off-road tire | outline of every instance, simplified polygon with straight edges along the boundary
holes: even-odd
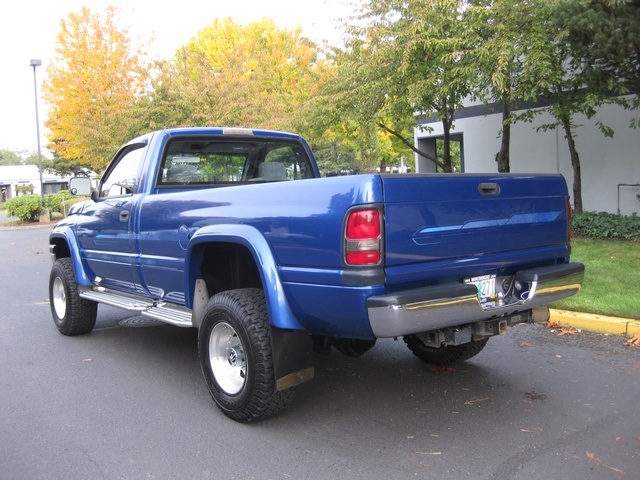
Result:
[[[287,407],[293,399],[294,389],[277,390],[273,363],[271,339],[264,293],[261,289],[239,289],[222,292],[212,297],[203,311],[202,322],[198,335],[198,348],[200,364],[209,391],[218,408],[228,417],[239,422],[248,422],[272,416]]]
[[[95,326],[97,314],[97,303],[80,297],[78,293],[78,286],[76,282],[72,260],[68,256],[56,260],[52,267],[49,282],[49,294],[50,306],[54,322],[60,333],[69,336],[84,334],[91,332]]]
[[[429,347],[424,344],[420,338],[414,335],[409,335],[402,338],[409,348],[419,359],[430,364],[441,366],[464,361],[470,359],[480,353],[487,343],[489,339],[487,338],[469,343],[458,345],[443,346],[439,348]]]

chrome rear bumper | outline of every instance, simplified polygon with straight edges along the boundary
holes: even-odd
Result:
[[[508,315],[546,305],[555,301],[574,295],[580,290],[584,272],[584,265],[579,263],[566,264],[521,271],[517,272],[513,279],[524,286],[524,292],[517,298],[512,298],[502,305],[482,304],[479,299],[475,285],[462,283],[445,284],[371,297],[367,301],[369,320],[373,333],[377,338],[394,337],[458,326]]]

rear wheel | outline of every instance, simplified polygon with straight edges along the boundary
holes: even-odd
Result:
[[[51,311],[56,326],[62,334],[70,336],[84,334],[91,332],[95,325],[97,314],[97,303],[79,297],[78,290],[71,258],[65,257],[55,261],[50,274],[49,285],[49,295]]]
[[[487,338],[481,340],[459,345],[448,345],[437,348],[426,346],[422,340],[416,335],[409,335],[402,338],[408,347],[418,358],[427,363],[440,366],[467,360],[475,356],[482,351],[489,339]]]
[[[259,289],[239,289],[220,293],[211,298],[204,310],[202,324],[198,333],[199,358],[207,386],[214,401],[224,414],[236,421],[247,422],[267,417],[279,412],[291,402],[294,393],[292,389],[277,391],[273,363],[271,341],[264,292]]]

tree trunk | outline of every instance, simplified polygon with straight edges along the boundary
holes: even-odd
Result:
[[[383,155],[379,162],[379,167],[381,175],[382,174],[386,173],[386,169],[387,165],[386,159]]]
[[[444,172],[452,172],[451,150],[450,139],[450,132],[453,122],[453,112],[446,111],[445,116],[442,122],[443,126],[444,135],[443,144],[443,156]]]
[[[510,172],[510,140],[511,128],[509,99],[503,96],[502,101],[502,124],[501,147],[496,157],[498,172],[505,173]]]
[[[443,156],[444,172],[452,172],[452,165],[450,151],[450,128],[447,121],[443,121],[444,132],[443,145]]]
[[[573,182],[573,189],[574,211],[577,213],[582,213],[583,209],[581,191],[581,169],[579,155],[576,149],[575,141],[572,132],[570,118],[568,115],[562,115],[561,120],[569,147],[571,162],[573,169],[573,173],[574,177]]]

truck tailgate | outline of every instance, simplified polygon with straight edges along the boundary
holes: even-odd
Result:
[[[387,278],[387,285],[428,280],[431,272],[441,280],[445,277],[480,275],[501,268],[535,264],[539,261],[553,261],[555,257],[561,264],[569,253],[566,184],[561,175],[496,175],[439,174],[435,175],[382,175],[385,209],[385,239]]]

